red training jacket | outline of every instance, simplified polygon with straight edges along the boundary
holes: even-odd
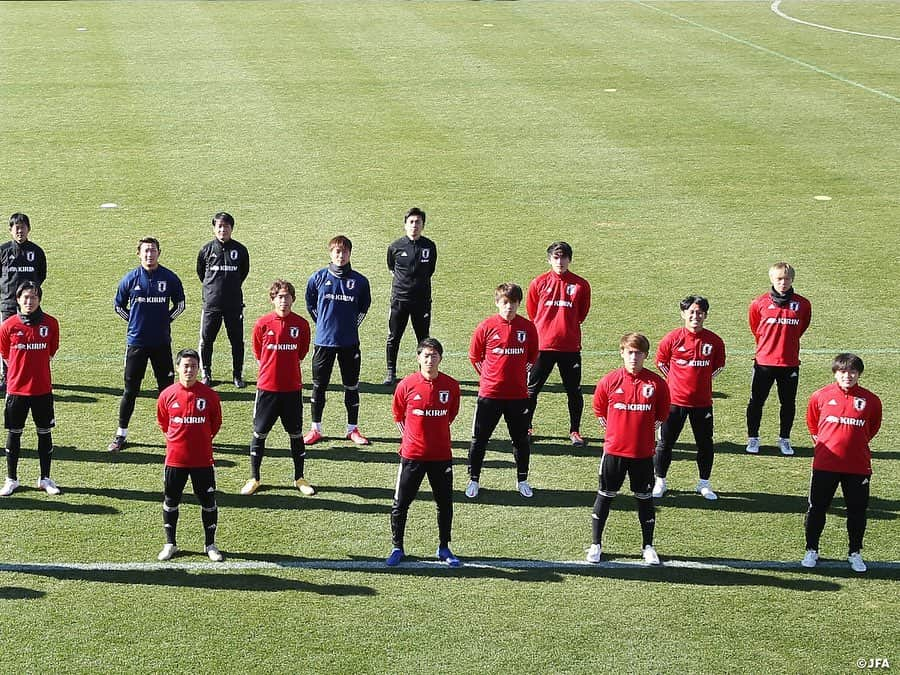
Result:
[[[47,394],[52,392],[50,361],[59,349],[59,325],[57,320],[44,312],[40,324],[26,325],[17,314],[10,317],[0,325],[0,355],[7,363],[7,390],[9,394],[25,396],[38,396]]]
[[[165,465],[182,468],[199,468],[213,465],[212,441],[222,425],[222,413],[219,395],[212,389],[198,381],[192,387],[186,388],[178,381],[168,387],[160,394],[157,404],[157,421],[166,438],[166,450]]]
[[[272,392],[286,392],[299,391],[302,387],[302,378],[300,364],[308,353],[310,344],[310,328],[307,320],[293,312],[283,318],[272,312],[259,318],[253,327],[252,346],[254,356],[259,363],[259,371],[257,389]]]
[[[450,426],[459,412],[460,400],[460,385],[455,379],[441,372],[434,380],[429,381],[419,372],[407,376],[398,384],[393,397],[392,409],[393,417],[401,432],[400,456],[409,459],[428,461],[444,461],[452,459]]]
[[[843,473],[867,475],[872,474],[869,442],[879,431],[882,420],[882,402],[875,394],[857,385],[844,392],[835,382],[812,393],[807,409],[807,425],[815,443],[814,450],[813,469]]]
[[[665,377],[669,390],[672,404],[684,407],[697,408],[712,407],[712,379],[725,367],[725,345],[721,338],[710,330],[702,329],[697,335],[686,328],[682,327],[667,334],[659,343],[656,356],[656,366]]]
[[[668,388],[664,380],[657,374],[646,368],[633,375],[623,367],[606,374],[597,384],[593,398],[593,410],[601,425],[605,427],[604,453],[639,459],[653,456],[656,442],[656,428],[667,419],[670,403]]]
[[[518,314],[510,321],[504,320],[498,313],[479,323],[470,342],[469,359],[480,376],[479,397],[508,400],[528,399],[527,382],[527,374],[538,357],[538,336],[534,324]]]
[[[536,326],[539,338],[539,349],[543,351],[574,352],[581,352],[581,325],[587,317],[591,303],[591,289],[589,283],[581,277],[569,271],[560,275],[551,270],[534,279],[529,286],[526,301],[526,308],[529,316]]]
[[[794,367],[799,365],[800,338],[810,325],[811,319],[811,304],[807,299],[795,293],[787,306],[779,307],[773,302],[769,293],[765,293],[754,300],[749,306],[748,315],[749,326],[756,342],[756,351],[755,360],[760,365],[771,366]]]

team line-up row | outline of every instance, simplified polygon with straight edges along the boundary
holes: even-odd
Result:
[[[173,364],[170,325],[184,309],[184,289],[178,276],[159,264],[160,243],[150,236],[138,242],[139,266],[124,276],[117,289],[114,309],[128,322],[124,388],[119,407],[119,426],[108,450],[122,452],[147,363],[151,364],[160,391],[157,418],[167,440],[164,515],[167,543],[159,559],[173,557],[178,508],[188,477],[201,502],[209,557],[218,560],[212,441],[221,424],[221,405],[212,385],[212,345],[224,321],[231,346],[234,384],[243,388],[243,282],[249,271],[248,250],[232,238],[234,219],[223,211],[212,217],[214,237],[198,254],[197,274],[204,285],[200,350],[182,350]],[[683,326],[663,337],[655,361],[663,378],[643,366],[651,348],[646,337],[634,332],[623,337],[620,347],[624,365],[600,380],[593,397],[594,412],[605,431],[589,561],[600,561],[602,536],[611,503],[627,477],[637,500],[644,560],[653,565],[660,561],[653,547],[654,498],[663,497],[674,444],[689,418],[697,445],[698,494],[716,500],[710,481],[713,458],[712,380],[725,365],[724,341],[703,326],[710,306],[702,296],[688,296],[681,303]],[[514,283],[501,284],[495,291],[497,313],[477,325],[468,355],[480,378],[468,463],[467,498],[477,499],[486,445],[502,416],[509,430],[516,464],[516,490],[527,499],[534,493],[528,481],[532,420],[538,395],[554,368],[558,368],[567,395],[571,444],[582,447],[581,327],[590,310],[590,285],[569,269],[573,255],[570,244],[559,240],[547,248],[548,271],[531,281],[526,294]],[[293,284],[278,279],[268,291],[274,310],[255,322],[250,343],[259,366],[250,450],[251,476],[240,492],[248,496],[258,490],[266,436],[279,418],[289,436],[296,488],[308,496],[316,492],[304,475],[305,446],[321,441],[325,394],[336,361],[344,389],[348,439],[362,446],[370,443],[358,428],[360,355],[358,329],[372,303],[368,280],[350,266],[352,242],[338,235],[328,243],[330,263],[309,277],[304,300],[316,327],[312,363],[311,428],[303,435],[301,364],[312,342],[309,323],[292,310],[297,294]],[[393,276],[385,385],[396,385],[396,360],[402,335],[411,320],[417,338],[419,371],[404,379],[394,391],[393,414],[401,432],[401,464],[391,519],[393,546],[387,565],[402,561],[406,513],[426,474],[438,503],[439,559],[458,564],[449,547],[452,516],[452,476],[449,427],[459,410],[459,384],[439,369],[443,348],[430,334],[431,280],[437,261],[437,246],[422,234],[426,213],[414,207],[404,215],[405,235],[387,247],[387,264]],[[49,363],[59,346],[58,322],[40,309],[47,260],[28,236],[31,224],[23,213],[10,217],[12,241],[0,247],[4,320],[0,333],[0,352],[6,365],[7,477],[0,496],[8,496],[18,487],[17,466],[24,423],[30,409],[38,431],[39,487],[52,495],[60,492],[49,473],[54,417]],[[849,560],[854,570],[864,571],[861,553],[871,471],[869,441],[881,425],[881,400],[857,384],[864,365],[856,355],[841,354],[834,361],[835,383],[818,409],[811,398],[806,420],[815,443],[804,565],[814,566],[826,510],[840,483],[848,508]],[[747,315],[757,346],[747,414],[748,453],[759,453],[759,429],[764,401],[776,383],[780,402],[780,452],[793,455],[789,437],[795,415],[800,339],[811,321],[810,302],[793,291],[794,269],[783,261],[770,267],[771,290],[752,301]],[[523,300],[531,320],[517,314]],[[9,290],[16,309],[8,313]]]

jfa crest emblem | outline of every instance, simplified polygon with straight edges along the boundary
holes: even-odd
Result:
[[[567,284],[566,289],[566,294],[569,296],[574,296],[576,289],[576,285],[574,284]]]
[[[196,401],[196,408],[197,410],[202,412],[206,408],[207,404],[206,399],[202,398],[198,398]]]
[[[421,260],[422,262],[426,262],[430,260],[430,257],[431,249],[426,248],[421,250]]]
[[[798,301],[790,301],[789,303],[789,307],[791,311],[797,312],[799,310],[800,304]]]
[[[158,292],[161,293],[165,293],[167,288],[167,282],[165,281],[158,281],[157,284]]]
[[[298,338],[299,334],[299,328],[295,326],[293,326],[289,328],[289,333],[290,337],[294,339]]]
[[[655,391],[655,387],[651,384],[644,384],[642,388],[642,393],[643,397],[648,399],[653,397]]]
[[[710,356],[713,350],[713,346],[708,343],[703,343],[701,346],[701,354],[704,356]]]
[[[233,261],[238,259],[238,251],[235,249],[233,249],[229,251],[229,256]]]
[[[525,343],[527,336],[527,335],[526,331],[522,330],[517,330],[516,335],[517,339],[519,343]]]
[[[33,262],[35,259],[35,253],[32,251],[27,251],[26,254],[26,258],[29,262]]]
[[[352,290],[355,286],[355,280],[353,279],[348,279],[346,282],[346,287],[348,290]]]
[[[857,411],[863,411],[866,406],[866,402],[864,398],[854,397],[853,407]]]
[[[450,398],[450,394],[449,390],[440,390],[439,393],[439,401],[443,404],[448,403]]]
[[[39,335],[42,337],[47,337],[49,334],[49,327],[45,325],[41,325],[39,329]]]

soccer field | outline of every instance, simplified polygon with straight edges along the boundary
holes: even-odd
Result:
[[[27,425],[19,471],[23,487],[0,503],[0,672],[450,672],[851,672],[872,658],[900,665],[900,308],[900,2],[835,0],[520,2],[0,2],[0,158],[0,216],[25,211],[49,262],[42,307],[61,321],[61,349],[53,364],[56,418],[53,476],[64,492],[55,498],[38,491],[34,426]],[[235,215],[235,237],[251,251],[245,327],[269,309],[267,287],[278,276],[300,286],[328,261],[327,240],[340,233],[353,239],[353,266],[370,279],[374,304],[362,326],[361,428],[374,444],[361,449],[344,440],[343,394],[333,385],[323,421],[328,441],[308,449],[306,474],[320,493],[305,498],[292,487],[288,439],[278,425],[270,436],[260,492],[239,495],[248,474],[253,391],[220,384],[224,422],[216,444],[220,545],[228,561],[213,566],[203,554],[199,506],[191,495],[180,509],[179,556],[171,565],[154,562],[163,540],[161,516],[163,444],[148,376],[121,456],[107,454],[121,392],[125,324],[111,308],[117,282],[138,263],[134,247],[142,235],[161,239],[161,261],[184,281],[188,309],[173,325],[174,348],[197,347],[201,288],[194,271],[198,249],[211,238],[210,217],[222,209]],[[640,565],[640,532],[631,495],[618,498],[604,538],[604,564],[584,565],[601,441],[587,401],[599,376],[620,364],[617,339],[626,331],[644,331],[653,345],[679,323],[678,300],[693,292],[710,298],[708,326],[726,341],[729,364],[716,381],[716,503],[697,496],[692,435],[683,432],[657,513],[656,544],[664,565],[653,569]],[[545,247],[560,238],[574,246],[573,270],[593,285],[593,307],[584,328],[585,449],[569,446],[565,396],[555,374],[539,400],[531,465],[532,501],[518,497],[510,445],[501,427],[491,440],[478,500],[464,498],[465,461],[478,382],[465,354],[474,327],[494,311],[492,290],[505,280],[524,284],[547,269]],[[463,383],[463,406],[453,429],[456,495],[453,548],[465,564],[455,571],[433,562],[437,533],[430,491],[424,486],[410,512],[406,545],[411,563],[386,569],[398,440],[383,379],[390,281],[384,250],[402,231],[402,214],[415,204],[429,213],[425,232],[439,247],[432,332],[446,347],[443,369]],[[843,500],[836,497],[822,540],[823,565],[812,571],[799,567],[812,450],[802,417],[809,394],[831,380],[830,361],[838,351],[856,351],[866,362],[862,384],[883,398],[884,427],[873,443],[873,477],[863,576],[847,569]],[[760,456],[744,453],[752,346],[746,305],[768,287],[767,268],[779,259],[797,267],[796,289],[813,303],[813,323],[804,338],[793,458],[778,455],[775,392],[765,409]],[[225,378],[229,346],[223,330],[216,344],[216,376]],[[410,328],[401,352],[403,374],[415,369]]]

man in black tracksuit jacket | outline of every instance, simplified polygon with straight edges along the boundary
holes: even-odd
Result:
[[[437,250],[433,241],[421,235],[425,225],[426,213],[414,206],[404,216],[405,236],[393,242],[387,249],[387,266],[393,276],[386,351],[387,371],[383,385],[393,386],[397,381],[396,364],[401,340],[410,319],[416,335],[417,344],[429,336],[431,317],[431,278],[435,271],[437,259]]]
[[[199,348],[203,383],[212,386],[212,360],[213,344],[224,320],[227,334],[232,350],[232,373],[235,386],[242,389],[246,386],[242,377],[244,354],[242,285],[250,270],[249,254],[246,247],[230,237],[234,227],[234,218],[224,211],[213,216],[212,223],[215,238],[200,250],[197,261],[197,274],[202,283],[203,302]]]
[[[31,226],[28,216],[23,213],[13,213],[8,220],[12,240],[0,246],[0,323],[18,312],[16,295],[19,285],[26,281],[32,281],[41,286],[46,279],[47,269],[46,257],[43,249],[29,239]],[[0,358],[0,396],[6,391],[6,364]]]

